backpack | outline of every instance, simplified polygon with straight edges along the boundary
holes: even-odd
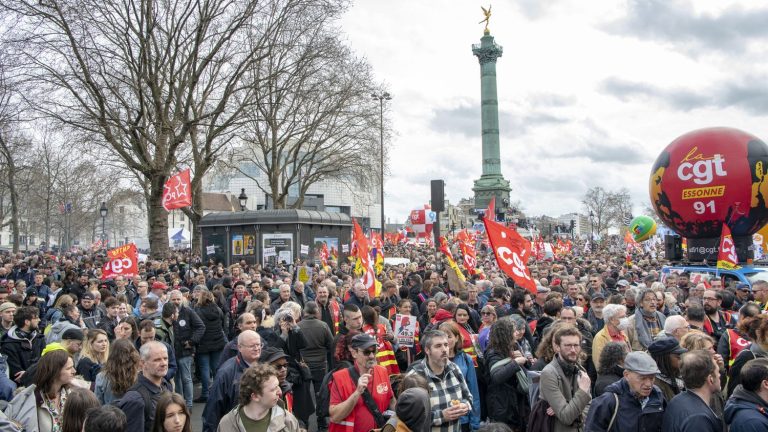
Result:
[[[349,362],[344,361],[340,361],[335,368],[324,375],[316,400],[316,414],[317,418],[325,418],[330,416],[329,412],[330,400],[330,387],[333,382],[333,374],[338,371],[350,367]]]
[[[145,430],[151,430],[153,425],[150,423],[153,409],[151,397],[152,397],[150,390],[138,383],[129,388],[123,396],[131,391],[135,391],[139,393],[144,401],[144,416]],[[123,401],[123,397],[112,402],[112,405],[118,408],[122,411],[124,406]]]

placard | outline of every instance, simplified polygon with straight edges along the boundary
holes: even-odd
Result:
[[[398,345],[402,347],[413,347],[414,345],[417,321],[416,316],[396,314],[395,319],[395,328],[394,330]]]
[[[303,243],[300,247],[300,251],[301,255],[308,255],[309,253],[309,245],[304,245]]]
[[[215,253],[215,246],[213,245],[211,245],[206,247],[206,251],[207,255],[214,255]]]
[[[277,252],[275,247],[268,247],[263,249],[263,256],[266,257],[276,256]]]

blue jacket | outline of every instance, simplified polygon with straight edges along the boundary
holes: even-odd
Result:
[[[668,404],[663,421],[662,432],[683,432],[687,431],[706,432],[722,432],[723,428],[721,421],[708,405],[695,393],[688,391],[684,391],[673,398]]]
[[[726,404],[724,414],[725,420],[729,427],[730,432],[762,432],[768,430],[768,403],[760,398],[756,393],[745,390],[740,384],[734,391],[731,397]]]
[[[470,356],[463,351],[454,357],[453,363],[457,365],[461,371],[464,377],[468,387],[473,397],[473,402],[471,411],[466,415],[461,418],[461,424],[469,423],[473,431],[480,427],[480,416],[481,408],[478,382],[475,368],[472,360]]]
[[[203,414],[203,432],[215,432],[221,419],[238,404],[240,378],[249,365],[245,362],[240,354],[229,359],[220,366],[213,383]]]
[[[644,409],[638,399],[632,394],[626,379],[622,379],[608,386],[603,394],[592,401],[586,421],[584,430],[592,432],[650,432],[661,431],[664,412],[666,403],[659,388],[654,386]],[[611,419],[616,411],[616,396],[618,396],[619,407],[612,426],[608,429]]]

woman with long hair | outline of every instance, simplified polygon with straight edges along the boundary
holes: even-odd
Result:
[[[461,331],[463,344],[462,349],[473,359],[473,363],[477,368],[477,358],[482,356],[479,345],[478,336],[475,330],[476,326],[470,314],[469,308],[465,303],[457,305],[453,315],[455,321]]]
[[[561,321],[555,321],[544,334],[536,349],[536,360],[529,370],[540,371],[555,358],[555,354],[553,343],[553,336],[561,327],[572,326],[571,324]],[[582,353],[585,358],[586,354]]]
[[[99,407],[100,403],[90,390],[81,388],[75,388],[68,394],[67,402],[63,412],[61,427],[61,432],[82,432],[84,423],[87,413],[90,409]]]
[[[508,424],[515,431],[521,431],[525,430],[530,409],[527,390],[522,391],[518,373],[525,372],[529,361],[521,351],[515,337],[516,329],[514,321],[508,317],[500,318],[492,327],[490,335],[489,344],[485,359],[490,375],[486,398],[488,419],[493,422],[500,422]]]
[[[438,329],[442,331],[447,335],[449,352],[447,357],[461,370],[468,388],[473,397],[472,409],[464,416],[460,420],[461,425],[463,430],[476,430],[480,427],[481,413],[481,402],[477,376],[475,370],[475,366],[470,355],[463,351],[463,337],[458,324],[448,321],[439,325]]]
[[[154,426],[151,432],[191,432],[191,414],[182,396],[176,393],[167,392],[161,395],[157,402]]]
[[[21,426],[20,429],[28,431],[45,432],[57,432],[61,430],[62,417],[70,391],[70,387],[75,375],[73,360],[65,350],[57,349],[46,353],[39,361],[33,384],[27,387],[14,397],[5,412],[7,416]]]
[[[671,351],[663,352],[661,344],[666,342],[655,341],[648,348],[649,353],[656,363],[660,373],[657,373],[655,378],[654,383],[661,391],[666,401],[669,402],[675,396],[684,390],[685,386],[680,376],[680,372],[681,352],[676,352]]]
[[[44,322],[52,324],[58,322],[62,318],[64,314],[63,310],[67,305],[74,304],[74,299],[70,295],[66,294],[67,295],[61,295],[56,301],[53,307],[49,309],[46,313]]]
[[[134,345],[131,341],[124,339],[119,339],[114,342],[111,348],[108,358],[101,372],[97,375],[95,383],[95,394],[100,403],[106,405],[123,396],[128,389],[135,384],[140,370],[140,357],[138,352]]]
[[[200,397],[193,402],[197,403],[206,402],[208,398],[212,372],[218,368],[220,354],[227,342],[226,335],[227,328],[225,318],[221,308],[217,304],[211,291],[206,290],[202,290],[199,295],[199,299],[195,311],[204,323],[205,327],[205,331],[201,340],[196,349],[195,359],[200,371],[200,379],[202,386]]]
[[[109,356],[109,342],[107,334],[104,330],[98,329],[88,329],[85,340],[76,369],[77,373],[90,383],[92,388],[98,374]]]
[[[119,322],[115,329],[115,340],[125,339],[129,341],[133,342],[137,339],[139,335],[138,326],[135,317],[127,317]]]

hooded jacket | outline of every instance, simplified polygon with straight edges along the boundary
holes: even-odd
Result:
[[[0,353],[5,354],[8,364],[9,376],[13,379],[18,372],[26,370],[39,361],[42,352],[46,344],[44,335],[37,331],[33,331],[30,335],[28,339],[20,335],[16,326],[13,326],[0,340]]]
[[[61,342],[64,332],[69,329],[74,329],[81,330],[78,325],[74,324],[65,317],[64,317],[57,322],[53,324],[45,337],[46,345],[55,342]]]
[[[592,401],[585,424],[584,430],[592,432],[644,432],[661,431],[666,402],[659,388],[654,386],[645,407],[641,406],[640,401],[632,394],[628,382],[624,378],[608,386],[603,394]],[[618,412],[610,429],[608,427],[616,409],[616,396],[618,396],[619,406]]]
[[[270,421],[266,432],[298,432],[300,428],[298,421],[293,415],[281,407],[279,402],[276,406],[272,408]],[[241,419],[240,406],[238,405],[222,418],[217,430],[219,432],[246,432],[246,429]]]
[[[725,420],[732,432],[760,432],[768,430],[768,403],[762,399],[754,392],[747,391],[740,384],[734,391],[731,397],[726,404],[724,415]]]

